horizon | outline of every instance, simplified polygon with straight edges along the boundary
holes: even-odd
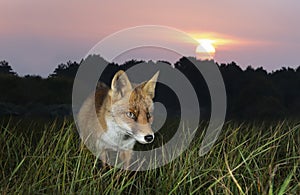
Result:
[[[254,70],[261,69],[261,68],[267,72],[269,74],[285,69],[292,69],[296,71],[298,70],[296,69],[300,69],[300,65],[295,67],[285,66],[280,67],[276,69],[270,71],[261,66],[255,67],[251,65],[245,66],[241,65],[234,61],[226,62],[221,62],[223,63],[218,62],[214,59],[200,59],[195,56],[182,56],[174,61],[163,60],[157,59],[159,60],[145,59],[135,59],[137,58],[128,59],[124,61],[120,62],[116,61],[109,61],[100,55],[97,55],[101,58],[102,58],[110,64],[116,64],[117,66],[121,66],[128,62],[133,61],[131,60],[137,61],[141,61],[141,63],[147,63],[152,62],[156,64],[156,63],[161,62],[168,62],[174,68],[175,63],[179,61],[182,58],[194,58],[200,61],[212,61],[218,66],[224,65],[228,65],[233,63],[243,70],[244,72],[249,67],[253,68]],[[82,59],[75,61],[77,60],[68,60],[64,62],[62,62],[56,65],[52,72],[50,72],[46,75],[32,74],[24,74],[22,75],[15,71],[14,67],[11,63],[6,60],[0,60],[0,61],[4,61],[8,62],[8,65],[12,67],[12,71],[16,73],[16,76],[20,77],[31,76],[39,76],[43,78],[46,78],[53,74],[55,69],[59,67],[58,66],[62,64],[67,65],[68,62],[75,63],[79,64],[80,66],[81,62],[85,60],[87,58],[82,58]]]
[[[63,1],[54,0],[43,1],[31,0],[24,2],[4,0],[0,2],[0,24],[2,28],[0,32],[0,60],[6,60],[19,75],[40,75],[46,78],[60,64],[69,61],[80,61],[91,48],[101,40],[111,34],[126,28],[142,25],[154,24],[167,26],[181,30],[196,39],[205,39],[212,40],[215,48],[214,59],[218,64],[236,62],[243,69],[250,65],[254,68],[262,67],[269,72],[275,71],[285,67],[297,68],[300,64],[298,57],[298,51],[300,51],[300,28],[298,27],[300,15],[298,11],[300,3],[290,0],[282,2],[275,2],[268,0],[262,2],[257,0],[249,2],[241,2],[237,0],[229,2],[198,2],[194,1],[182,2],[165,1],[157,3],[133,1],[116,3],[90,0],[85,2]],[[146,59],[156,55],[141,51],[123,56],[130,58],[138,55]],[[174,44],[183,46],[183,42],[174,40]],[[164,53],[165,57],[168,58],[168,53]]]

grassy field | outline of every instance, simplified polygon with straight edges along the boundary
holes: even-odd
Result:
[[[202,157],[198,155],[202,137],[201,133],[181,156],[172,162],[162,167],[152,170],[140,172],[123,171],[116,168],[110,168],[102,169],[98,168],[95,158],[85,147],[81,147],[80,140],[72,122],[66,121],[62,122],[54,121],[42,124],[35,122],[28,123],[12,121],[1,123],[0,144],[0,190],[2,194],[14,193],[37,194],[57,193],[112,194],[300,194],[300,123],[285,121],[274,123],[242,123],[230,122],[226,123],[217,142],[209,153]]]

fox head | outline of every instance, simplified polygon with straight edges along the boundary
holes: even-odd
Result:
[[[125,134],[131,136],[140,143],[144,144],[151,143],[154,139],[154,134],[151,125],[153,121],[153,115],[152,115],[154,108],[152,99],[154,98],[155,92],[155,88],[159,72],[156,73],[150,80],[135,86],[132,85],[124,71],[118,71],[115,75],[112,81],[110,93],[109,93],[111,101],[111,114],[119,127],[123,130]]]

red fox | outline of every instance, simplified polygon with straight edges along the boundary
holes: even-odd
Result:
[[[80,135],[84,142],[84,143],[93,148],[102,161],[103,165],[105,165],[107,161],[107,150],[112,150],[120,152],[119,156],[125,168],[129,167],[132,154],[132,150],[136,141],[143,144],[151,143],[154,139],[154,133],[151,127],[153,120],[153,109],[154,111],[153,101],[157,79],[159,74],[159,71],[149,80],[137,85],[132,84],[124,71],[120,70],[114,76],[111,85],[111,89],[102,83],[98,84],[95,93],[91,95],[85,100],[78,113],[78,123],[80,130]],[[92,120],[91,114],[92,106],[94,106],[96,110],[96,115],[98,120]]]

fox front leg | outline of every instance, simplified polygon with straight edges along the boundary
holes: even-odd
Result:
[[[107,162],[107,155],[105,150],[102,150],[100,153],[100,158],[102,162],[102,167],[105,167]]]
[[[132,150],[122,150],[124,151],[120,151],[120,158],[124,164],[123,163],[123,168],[126,169],[128,169],[130,165],[130,162],[132,154]]]

